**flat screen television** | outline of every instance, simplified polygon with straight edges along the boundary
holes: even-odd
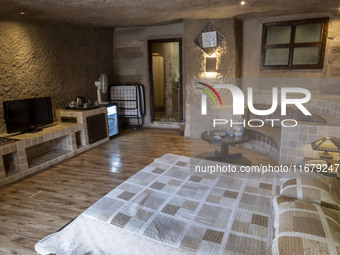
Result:
[[[7,129],[7,133],[22,132],[32,132],[37,131],[42,129],[40,128],[49,124],[53,123],[53,119],[51,101],[51,97],[44,97],[40,98],[35,98],[19,100],[9,101],[3,101],[4,115]]]

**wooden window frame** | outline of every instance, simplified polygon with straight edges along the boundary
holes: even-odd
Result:
[[[265,23],[263,24],[262,35],[261,56],[260,67],[262,70],[285,69],[322,69],[324,60],[326,42],[327,40],[329,17],[323,17],[321,18],[316,18],[299,20],[285,21]],[[297,25],[306,24],[312,24],[314,23],[323,23],[322,27],[321,40],[318,42],[298,43],[294,43],[295,39],[295,33]],[[293,53],[295,48],[304,47],[316,47],[314,46],[320,47],[319,63],[313,64],[293,65]],[[273,26],[291,26],[290,43],[284,44],[276,44],[268,45],[266,44],[267,38],[267,34],[268,28]],[[289,48],[288,65],[265,65],[266,55],[266,49],[273,49],[276,48]]]

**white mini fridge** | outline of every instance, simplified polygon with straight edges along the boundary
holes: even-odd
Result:
[[[106,106],[107,110],[108,125],[109,137],[111,138],[119,134],[118,117],[118,105],[115,103],[111,103],[110,105]]]

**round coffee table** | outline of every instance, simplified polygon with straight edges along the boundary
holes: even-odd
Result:
[[[220,144],[220,151],[215,151],[215,157],[209,157],[208,159],[217,161],[221,161],[231,163],[235,163],[235,159],[237,158],[241,158],[243,154],[239,153],[233,154],[229,154],[229,146],[233,146],[233,147],[237,144],[241,144],[246,142],[250,139],[249,135],[245,133],[244,132],[242,136],[230,136],[226,134],[225,130],[212,130],[208,131],[205,131],[201,134],[201,138],[211,144]],[[217,139],[213,137],[218,134],[221,138],[222,139]]]

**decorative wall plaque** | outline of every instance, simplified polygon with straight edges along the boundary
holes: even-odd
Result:
[[[221,32],[210,23],[208,22],[207,24],[201,32],[196,37],[194,42],[210,56],[212,55],[215,50],[216,50],[225,39],[225,38]]]

